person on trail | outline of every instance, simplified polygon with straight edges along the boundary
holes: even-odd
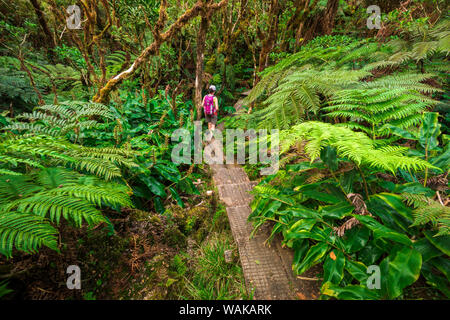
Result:
[[[208,128],[211,133],[215,130],[215,126],[217,121],[217,116],[219,108],[218,104],[218,100],[216,96],[215,97],[216,88],[213,84],[209,88],[208,93],[203,99],[203,104],[206,122],[208,123]]]

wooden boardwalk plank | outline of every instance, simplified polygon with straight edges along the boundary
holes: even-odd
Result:
[[[262,227],[254,237],[250,238],[253,227],[247,220],[251,212],[250,203],[254,197],[247,192],[253,189],[253,184],[249,179],[243,168],[236,164],[210,164],[213,174],[213,180],[218,190],[220,199],[225,203],[227,214],[234,239],[237,245],[248,292],[254,292],[254,299],[261,300],[317,299],[319,294],[318,282],[302,280],[295,277],[292,271],[293,254],[292,250],[281,247],[281,240],[279,235],[275,236],[271,246],[264,245],[270,234],[270,226]],[[305,273],[304,277],[313,277],[317,269],[313,268]],[[223,131],[223,124],[219,124],[218,129]],[[236,105],[236,111],[240,108],[239,101]],[[214,139],[210,143],[215,144]]]
[[[225,204],[233,236],[237,244],[247,288],[249,292],[253,291],[255,299],[279,300],[296,299],[317,299],[318,292],[317,283],[297,279],[293,274],[291,268],[293,256],[291,250],[281,248],[279,237],[274,240],[275,245],[265,246],[265,240],[270,236],[270,230],[266,229],[258,232],[251,240],[250,235],[253,229],[252,225],[247,220],[251,210],[249,206],[253,196],[247,192],[252,189],[252,184],[243,169],[236,165],[230,165],[212,164],[213,179],[218,189],[219,197]]]

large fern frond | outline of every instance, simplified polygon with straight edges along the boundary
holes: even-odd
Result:
[[[280,131],[281,153],[286,152],[291,146],[299,141],[303,140],[308,141],[304,149],[306,153],[310,158],[312,162],[320,157],[321,150],[327,146],[335,148],[339,157],[345,158],[359,165],[377,168],[385,171],[389,171],[394,173],[399,169],[416,171],[434,167],[426,161],[419,158],[404,156],[408,148],[391,146],[377,149],[372,139],[362,132],[355,132],[348,128],[320,122],[310,121],[295,126],[288,130]]]
[[[11,257],[14,248],[29,253],[34,253],[43,245],[48,247],[54,250],[58,250],[57,239],[57,230],[49,224],[48,220],[33,214],[18,212],[9,212],[5,213],[0,213],[0,253],[9,258]]]

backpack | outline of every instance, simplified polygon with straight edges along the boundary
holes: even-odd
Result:
[[[206,95],[204,101],[204,106],[205,114],[210,115],[214,114],[215,110],[214,101],[214,96],[212,95]]]

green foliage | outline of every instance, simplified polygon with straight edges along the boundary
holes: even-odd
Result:
[[[103,182],[95,177],[82,175],[73,171],[60,168],[46,168],[18,176],[0,175],[0,233],[1,243],[0,252],[10,258],[13,247],[26,252],[35,252],[38,247],[44,245],[57,250],[56,239],[57,230],[50,223],[60,224],[61,216],[76,226],[81,227],[84,220],[88,225],[94,226],[102,222],[110,223],[96,207],[107,207],[116,208],[133,206],[127,193],[128,189],[120,184]]]
[[[52,136],[65,136],[68,132],[73,132],[77,139],[81,131],[99,126],[99,123],[95,118],[103,117],[109,119],[113,119],[114,115],[109,108],[100,104],[89,102],[75,102],[66,102],[56,105],[45,105],[37,107],[32,113],[24,113],[17,116],[15,121],[3,128],[3,130],[9,130],[14,132],[27,133],[44,134]]]
[[[0,59],[0,106],[5,109],[9,108],[11,104],[25,109],[27,105],[34,104],[37,102],[37,96],[30,83],[25,71],[20,71],[20,62],[16,59],[11,57],[3,56]]]
[[[400,146],[377,147],[377,143],[362,132],[355,132],[345,127],[319,122],[304,122],[280,133],[282,154],[296,147],[309,161],[301,160],[289,165],[295,157],[285,162],[285,169],[263,180],[253,191],[255,195],[249,220],[253,222],[256,230],[266,221],[273,223],[271,239],[277,232],[282,234],[284,244],[294,250],[293,271],[300,275],[315,265],[321,264],[323,271],[323,282],[320,290],[324,298],[333,297],[340,299],[398,299],[422,275],[430,285],[448,296],[447,281],[445,277],[446,260],[449,254],[446,245],[448,241],[448,211],[446,207],[431,198],[436,192],[429,187],[397,177],[398,184],[381,180],[377,177],[385,171],[396,175],[402,171],[420,176],[424,170],[433,167],[426,160],[406,155],[408,149]],[[426,114],[421,121],[421,136],[436,140],[437,134],[434,114]],[[381,273],[381,289],[367,289],[368,276],[367,268],[371,265],[379,265]]]
[[[361,83],[355,88],[343,90],[336,93],[329,103],[332,105],[323,109],[328,112],[327,116],[335,118],[348,119],[350,120],[342,124],[348,127],[361,130],[369,134],[374,140],[379,136],[383,136],[387,133],[385,125],[390,125],[402,128],[408,128],[418,124],[421,120],[421,113],[427,108],[436,104],[438,102],[424,95],[423,93],[432,93],[440,90],[434,87],[421,83],[432,76],[425,74],[405,74],[403,75],[388,76],[365,83]]]
[[[407,152],[407,148],[397,146],[388,146],[376,149],[373,141],[363,133],[359,132],[355,132],[350,129],[338,126],[320,122],[306,122],[295,126],[289,130],[283,131],[280,135],[282,153],[286,151],[295,143],[302,140],[308,141],[305,147],[305,152],[310,158],[312,162],[321,156],[321,151],[328,146],[335,149],[338,157],[346,158],[359,166],[366,166],[395,173],[399,169],[408,170],[421,170],[432,167],[429,163],[421,159],[403,156]]]
[[[0,299],[3,296],[7,295],[9,293],[13,291],[9,289],[8,290],[7,285],[8,283],[6,281],[2,281],[1,283],[0,281]]]

